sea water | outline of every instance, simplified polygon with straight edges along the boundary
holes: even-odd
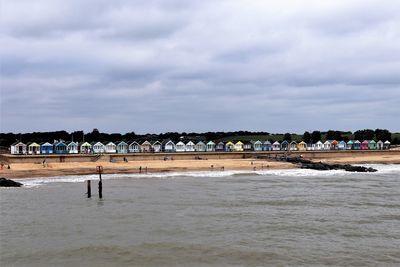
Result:
[[[220,172],[201,172],[122,175],[104,175],[103,188],[103,199],[99,199],[97,193],[97,176],[75,176],[20,180],[26,185],[22,188],[0,188],[0,249],[0,266],[300,266],[400,266],[400,165],[374,165],[379,171],[375,173],[350,173],[342,171],[284,170],[269,170],[257,172],[230,171]],[[92,179],[92,199],[85,198],[87,179]]]

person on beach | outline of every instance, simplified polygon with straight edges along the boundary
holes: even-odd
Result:
[[[1,162],[1,170],[3,170],[4,164],[5,163]]]
[[[42,164],[45,169],[46,165],[46,159],[44,159],[42,163]]]

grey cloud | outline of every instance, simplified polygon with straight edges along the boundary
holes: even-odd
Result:
[[[40,1],[4,1],[4,16],[0,16],[1,66],[1,131],[31,131],[65,129],[69,130],[98,128],[105,131],[116,132],[132,131],[143,132],[228,130],[242,129],[291,132],[318,129],[388,128],[393,131],[400,131],[399,125],[395,123],[400,101],[400,57],[399,6],[396,1],[387,1],[385,5],[372,1],[318,1],[314,0],[269,2],[255,1],[156,1]]]

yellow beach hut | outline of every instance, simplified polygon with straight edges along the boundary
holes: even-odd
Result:
[[[229,143],[228,141],[225,145],[225,150],[226,152],[230,152],[234,150],[234,145],[233,143],[229,141]]]
[[[234,144],[234,151],[239,152],[244,151],[244,144],[240,141],[238,141],[238,142]]]
[[[28,154],[40,154],[40,145],[35,142],[31,142],[33,143],[28,143],[27,148],[28,146]]]
[[[305,151],[307,148],[307,144],[303,141],[301,141],[301,142],[297,144],[297,149],[300,151]]]

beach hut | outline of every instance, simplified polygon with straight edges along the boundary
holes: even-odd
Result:
[[[200,141],[197,143],[196,142],[195,148],[196,152],[205,152],[206,150],[206,146],[204,142]]]
[[[323,143],[320,141],[319,141],[315,143],[314,146],[314,150],[323,150]]]
[[[92,147],[90,143],[86,142],[83,142],[79,144],[79,149],[81,154],[87,154],[91,153],[91,149]]]
[[[152,146],[153,151],[157,153],[162,151],[162,146],[161,142],[157,141],[155,141]]]
[[[178,152],[185,152],[186,150],[186,145],[181,141],[179,141],[179,142],[175,144],[175,151]]]
[[[175,146],[174,142],[173,142],[170,140],[166,140],[164,141],[163,141],[162,145],[164,153],[165,152],[175,152]]]
[[[301,141],[301,142],[297,144],[297,150],[302,151],[308,150],[307,149],[307,144],[303,141]]]
[[[101,154],[105,152],[105,145],[101,142],[93,142],[92,145],[92,149],[93,153],[97,154]]]
[[[191,141],[189,141],[185,146],[185,150],[188,152],[193,152],[197,151],[195,149],[195,144]]]
[[[284,151],[288,150],[289,146],[289,142],[285,140],[281,143],[281,150]]]
[[[34,155],[35,154],[40,154],[40,145],[35,142],[32,142],[27,144],[27,148],[28,154]]]
[[[360,149],[363,150],[368,150],[368,146],[369,142],[368,140],[364,140],[361,144]]]
[[[209,141],[206,145],[206,151],[209,152],[214,152],[215,150],[216,145],[213,141]]]
[[[361,142],[359,140],[355,140],[353,144],[353,149],[356,150],[360,150],[361,148]]]
[[[140,151],[140,144],[138,143],[139,142],[133,141],[129,143],[128,149],[129,153],[139,153]],[[115,152],[109,152],[112,153],[116,153],[116,146],[113,142],[112,144],[114,144],[115,148]],[[107,148],[107,145],[106,146]]]
[[[275,141],[272,145],[272,149],[273,151],[277,151],[281,150],[281,144],[277,141]]]
[[[297,142],[296,141],[292,141],[289,146],[290,150],[292,151],[296,151],[297,149]]]
[[[141,152],[147,153],[152,151],[152,146],[150,142],[146,140],[146,141],[143,142],[140,147]]]
[[[384,144],[380,139],[377,143],[377,149],[379,150],[383,150],[384,146]]]
[[[339,150],[346,150],[347,148],[347,143],[346,142],[342,140],[342,141],[339,142],[338,147]]]
[[[43,154],[53,154],[53,145],[48,142],[47,142],[40,144],[40,153]]]
[[[229,143],[228,141],[225,145],[225,151],[228,152],[232,152],[234,149],[234,145],[233,143],[229,141]]]
[[[331,141],[328,140],[323,143],[323,148],[321,149],[326,150],[331,150]]]
[[[339,142],[337,140],[333,140],[331,143],[331,150],[337,150],[338,148]]]
[[[347,143],[347,150],[351,150],[355,148],[352,146],[354,146],[354,142],[351,140],[350,139]]]
[[[371,150],[375,150],[377,149],[377,145],[376,141],[372,140],[370,140],[368,144],[368,149]]]
[[[217,143],[216,146],[216,151],[221,152],[225,151],[225,143],[221,141]]]
[[[264,142],[262,146],[264,152],[265,151],[270,151],[272,150],[272,146],[271,142],[267,140],[267,141]]]
[[[78,147],[78,143],[73,141],[70,141],[66,143],[67,147],[67,153],[70,154],[77,154],[79,152]]]
[[[122,141],[121,140],[118,144],[117,142],[117,146],[116,149],[118,154],[123,154],[128,153],[128,144],[126,142]]]
[[[235,143],[234,146],[234,151],[237,152],[242,152],[244,149],[244,144],[240,141],[239,141]]]
[[[111,142],[107,142],[105,145],[105,153],[116,153],[117,151],[116,152],[117,147],[115,143]]]
[[[390,149],[391,143],[391,142],[387,140],[387,141],[384,142],[384,149]]]
[[[315,148],[313,143],[307,143],[306,148],[307,151],[311,151],[315,149],[313,148]]]
[[[67,152],[67,146],[63,141],[59,141],[54,144],[54,153],[57,154],[66,154]]]
[[[27,152],[27,145],[21,142],[16,142],[11,145],[11,154],[26,154]]]
[[[249,141],[247,141],[243,143],[243,150],[246,151],[253,151],[253,142]]]
[[[263,149],[263,143],[261,141],[257,140],[258,141],[253,142],[253,150],[256,151],[262,151]]]

